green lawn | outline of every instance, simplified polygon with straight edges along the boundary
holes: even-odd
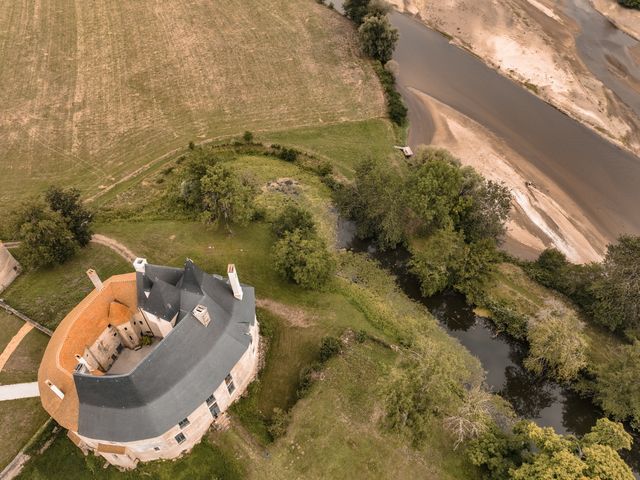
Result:
[[[105,279],[115,274],[130,272],[134,269],[131,265],[108,248],[100,245],[90,244],[64,265],[24,273],[14,281],[10,287],[2,294],[7,303],[36,321],[50,328],[54,328],[74,306],[88,294],[94,288],[86,274],[86,270],[93,268],[97,271],[101,278]]]
[[[0,471],[6,466],[32,437],[45,422],[48,416],[41,406],[39,398],[31,398],[27,399],[23,399],[0,402]]]
[[[179,266],[188,256],[208,272],[224,272],[227,263],[235,263],[242,281],[255,286],[258,299],[269,299],[270,304],[257,310],[268,345],[265,367],[249,390],[249,395],[231,409],[236,428],[205,441],[188,456],[177,461],[151,464],[117,478],[210,478],[215,470],[220,478],[403,478],[476,478],[476,473],[462,452],[452,450],[451,441],[443,430],[442,419],[434,416],[432,434],[423,449],[415,450],[404,437],[384,431],[380,422],[384,414],[384,386],[390,372],[404,355],[381,344],[410,344],[419,337],[442,353],[442,361],[460,363],[469,382],[481,374],[478,361],[443,331],[429,313],[398,290],[394,278],[366,257],[338,251],[338,274],[325,291],[307,291],[285,281],[275,272],[269,255],[275,238],[267,221],[257,221],[246,227],[217,228],[171,214],[163,215],[161,193],[165,185],[171,185],[173,172],[159,172],[141,180],[148,189],[133,185],[114,196],[107,204],[95,231],[118,240],[151,263]],[[260,155],[239,155],[228,163],[263,187],[268,182],[283,177],[296,179],[300,187],[288,197],[310,209],[328,241],[335,237],[335,213],[328,189],[319,179],[296,165]],[[62,435],[55,440],[51,448],[28,464],[22,478],[116,478],[115,468],[101,469],[102,462],[91,456],[85,459]],[[296,400],[301,369],[316,360],[322,338],[327,335],[340,336],[346,329],[364,331],[381,343],[349,344],[342,356],[330,361],[307,398]],[[17,300],[16,290],[27,297],[47,282],[63,284],[78,272],[84,278],[84,264],[75,260],[56,269],[25,276],[9,293]],[[274,407],[292,410],[292,422],[286,436],[271,444],[266,427]],[[258,202],[264,209],[268,220],[285,198],[282,193],[260,187]],[[156,211],[149,218],[135,217],[135,211],[146,207]],[[296,321],[287,308],[303,313],[305,322]],[[56,297],[42,294],[40,307]],[[43,316],[36,308],[34,314]]]
[[[5,310],[0,310],[0,354],[9,342],[24,324],[24,322],[16,317],[7,313]]]
[[[36,381],[38,369],[47,344],[49,340],[48,336],[36,329],[33,329],[25,336],[11,356],[0,373],[0,385]]]
[[[379,119],[374,119],[365,121],[344,123],[326,126],[307,127],[263,134],[259,137],[264,137],[268,142],[292,146],[317,154],[330,160],[338,172],[350,179],[353,175],[355,166],[361,161],[369,157],[389,158],[393,161],[402,161],[402,155],[393,147],[397,140],[392,125],[387,120]]]

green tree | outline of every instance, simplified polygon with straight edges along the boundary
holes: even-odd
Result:
[[[410,205],[423,226],[427,231],[454,227],[458,222],[460,213],[470,205],[470,200],[462,196],[462,190],[464,179],[458,164],[437,156],[428,161],[422,164],[412,170],[407,187]]]
[[[600,420],[591,431],[581,439],[557,434],[552,428],[539,426],[531,422],[519,422],[511,432],[505,433],[494,427],[470,443],[468,450],[471,461],[485,470],[488,479],[498,480],[634,480],[630,467],[624,463],[617,450],[630,446],[631,437],[625,433],[621,425]]]
[[[11,229],[16,239],[22,242],[20,249],[20,257],[23,264],[33,268],[46,267],[63,263],[74,255],[78,247],[78,243],[70,229],[67,221],[60,212],[51,210],[44,202],[37,200],[24,203],[11,213]]]
[[[357,226],[357,236],[363,239],[374,238],[382,249],[393,248],[405,240],[408,226],[411,222],[410,217],[410,212],[406,205],[403,187],[404,183],[396,171],[388,166],[386,162],[378,159],[369,159],[360,163],[356,168],[354,184],[339,191],[337,201],[344,215],[356,222]]]
[[[286,233],[275,244],[273,250],[273,258],[276,270],[284,277],[305,288],[318,289],[327,284],[335,270],[335,261],[328,251],[324,242],[319,237],[306,235],[298,230]]]
[[[411,271],[418,277],[422,295],[429,297],[450,287],[456,282],[454,266],[458,258],[464,255],[465,245],[461,235],[450,228],[445,230],[439,230],[412,248],[412,258],[409,263]]]
[[[376,60],[380,61],[382,64],[386,64],[392,57],[399,35],[397,29],[393,28],[386,16],[381,16],[370,15],[365,17],[364,21],[359,27],[358,32],[361,46],[365,54]]]
[[[93,218],[92,213],[84,207],[80,199],[80,191],[74,188],[63,189],[57,186],[51,186],[45,193],[45,200],[52,210],[60,213],[65,220],[69,229],[80,246],[86,246],[91,239],[92,235],[91,225]]]
[[[298,230],[304,235],[314,235],[316,232],[316,227],[311,213],[307,210],[291,202],[284,207],[280,213],[274,220],[272,224],[273,231],[278,237],[282,237],[285,233],[289,233]]]
[[[620,420],[630,419],[631,423],[636,427],[640,427],[640,384],[637,380],[637,376],[640,371],[640,342],[636,341],[633,345],[624,345],[617,351],[608,356],[608,360],[600,364],[597,370],[596,391],[596,397],[605,411]]]
[[[351,19],[355,24],[360,25],[364,21],[364,17],[369,13],[369,5],[372,0],[345,0],[343,4],[343,8],[347,17]]]
[[[630,450],[632,445],[632,436],[626,432],[622,424],[610,420],[606,418],[597,419],[596,425],[592,428],[590,432],[584,435],[583,440],[583,445],[594,445],[598,444],[610,447],[615,451],[619,451],[623,449]]]
[[[594,320],[612,330],[637,329],[640,325],[640,236],[621,236],[616,244],[609,245],[602,265],[603,273],[601,277],[593,283],[592,289],[595,299],[593,310]]]
[[[227,225],[233,223],[241,225],[248,224],[254,213],[254,203],[255,191],[252,185],[237,175],[228,167],[219,163],[207,167],[206,173],[201,180],[201,186],[203,202],[203,218],[210,223],[215,223],[222,221]]]
[[[452,288],[466,295],[473,301],[479,297],[491,274],[493,266],[497,263],[498,257],[495,245],[492,240],[483,240],[469,244],[465,243],[462,234],[449,228],[435,232],[422,241],[413,243],[410,265],[411,271],[417,276],[420,283],[422,294],[427,297],[444,290],[448,288]]]
[[[574,379],[587,364],[586,359],[586,341],[582,332],[584,328],[583,324],[574,313],[559,302],[549,302],[528,325],[527,338],[530,346],[529,354],[524,363],[526,368],[540,374],[546,369],[552,370],[554,377],[567,381]]]
[[[501,240],[506,230],[506,224],[511,208],[511,193],[506,185],[486,180],[471,168],[467,167],[463,171],[464,180],[463,195],[471,197],[473,201],[460,214],[457,227],[464,232],[466,240],[470,242],[486,239]]]

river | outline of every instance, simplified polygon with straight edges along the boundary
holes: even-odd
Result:
[[[603,411],[588,398],[583,398],[568,388],[543,375],[536,375],[527,370],[523,363],[528,351],[527,345],[503,333],[498,333],[491,321],[475,314],[462,295],[450,291],[428,298],[422,297],[417,280],[407,269],[408,251],[400,249],[393,251],[380,252],[368,243],[352,238],[355,231],[351,222],[340,221],[339,229],[341,246],[356,252],[366,252],[397,277],[398,285],[407,296],[426,306],[445,330],[479,359],[486,373],[486,386],[510,402],[519,417],[534,421],[539,425],[553,427],[558,433],[581,435],[588,432],[598,419],[604,416]],[[640,435],[634,433],[634,443],[631,452],[622,451],[621,455],[632,468],[636,478],[640,480]]]
[[[434,129],[429,113],[408,89],[417,89],[452,107],[490,130],[557,184],[587,213],[593,223],[612,239],[622,232],[640,233],[640,211],[637,207],[640,196],[640,159],[614,145],[487,66],[473,55],[449,43],[448,39],[411,17],[394,11],[389,16],[401,35],[393,59],[400,65],[397,76],[398,88],[409,108],[410,133],[409,144],[429,144]],[[406,272],[406,251],[381,254],[363,243],[353,242],[349,247],[357,251],[367,251],[398,277],[399,285],[408,296],[423,303],[434,315],[445,329],[480,360],[487,373],[488,386],[511,402],[518,415],[544,426],[552,426],[560,433],[584,434],[603,413],[596,405],[546,377],[533,375],[522,366],[528,349],[525,345],[495,331],[490,321],[475,315],[462,296],[449,293],[423,300],[415,278]],[[588,67],[593,70],[603,69],[602,60],[622,62],[626,39],[606,29],[608,42],[596,31],[590,30],[579,39],[580,55],[591,55]],[[600,24],[599,14],[584,5],[585,0],[563,0],[569,15],[583,28]],[[640,439],[636,434],[633,450],[622,455],[640,479]],[[354,227],[342,221],[339,230],[342,245],[346,245]],[[606,78],[607,72],[600,70],[597,78]],[[607,48],[613,53],[605,56]],[[341,1],[334,2],[340,9]]]

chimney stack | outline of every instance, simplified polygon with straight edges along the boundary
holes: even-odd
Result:
[[[144,274],[146,269],[147,261],[145,258],[139,258],[139,257],[134,260],[133,265],[136,272]]]
[[[192,313],[193,313],[194,317],[200,321],[205,327],[209,324],[211,319],[208,310],[206,306],[198,304],[194,309]]]
[[[89,278],[92,282],[96,290],[101,291],[103,287],[103,284],[97,273],[94,269],[90,269],[86,272]]]
[[[242,300],[243,296],[243,291],[239,281],[237,273],[234,264],[229,264],[227,271],[230,285],[233,291],[234,297],[239,300]]]

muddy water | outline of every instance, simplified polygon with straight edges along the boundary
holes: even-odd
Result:
[[[595,11],[588,0],[562,0],[561,4],[564,12],[576,22],[582,31],[577,39],[578,53],[591,72],[617,95],[640,116],[640,63],[634,56],[631,50],[640,48],[640,43],[632,37],[619,30],[605,17]]]
[[[636,207],[640,199],[640,159],[622,150],[544,102],[526,90],[485,65],[482,61],[465,51],[450,44],[446,38],[408,15],[393,12],[390,16],[392,24],[399,30],[400,36],[394,57],[399,66],[398,86],[409,107],[410,127],[410,145],[428,144],[433,133],[428,111],[406,88],[413,87],[450,106],[486,127],[565,191],[607,238],[612,239],[623,233],[640,233],[640,210]]]
[[[582,435],[590,430],[598,418],[604,416],[600,408],[588,399],[582,398],[574,392],[544,376],[533,374],[525,369],[523,363],[527,355],[527,345],[497,332],[490,321],[475,314],[462,295],[450,292],[426,299],[422,297],[415,277],[408,272],[406,266],[409,255],[407,251],[379,252],[367,242],[352,239],[350,243],[339,245],[358,252],[366,252],[397,277],[399,286],[407,296],[425,305],[450,335],[454,337],[475,356],[479,359],[486,372],[487,386],[510,402],[518,416],[534,421],[539,425],[553,427],[558,433]],[[624,459],[632,468],[636,477],[640,479],[640,435],[634,435],[634,445],[631,452],[623,452]],[[347,240],[354,230],[351,222],[340,221],[341,240]]]

